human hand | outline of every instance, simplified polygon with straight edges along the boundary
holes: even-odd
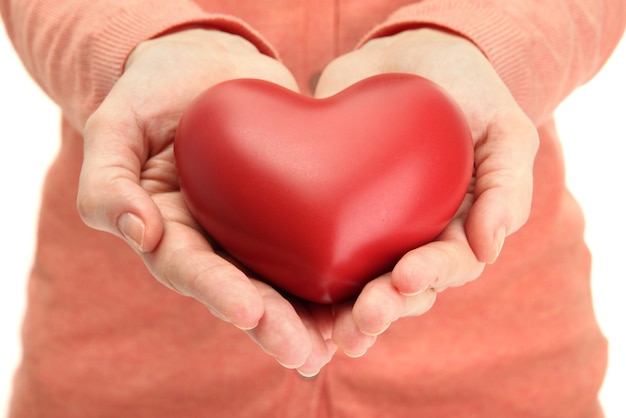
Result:
[[[496,262],[506,237],[525,223],[529,215],[532,195],[533,165],[538,146],[536,129],[520,108],[494,69],[478,48],[468,40],[450,33],[431,29],[417,29],[402,32],[396,35],[372,40],[359,49],[336,59],[322,73],[316,89],[316,97],[326,97],[336,93],[362,79],[381,73],[397,72],[417,74],[433,81],[445,89],[458,103],[468,120],[474,142],[475,156],[475,174],[465,199],[452,221],[435,241],[407,253],[397,264],[391,272],[368,283],[355,301],[336,306],[333,339],[338,346],[352,355],[362,355],[375,341],[376,337],[400,317],[424,314],[434,303],[437,293],[449,287],[462,285],[478,277],[486,264]]]
[[[248,278],[242,271],[214,250],[189,212],[181,196],[176,177],[173,155],[173,140],[180,116],[191,100],[205,88],[228,79],[250,77],[264,79],[297,91],[296,83],[287,69],[277,61],[258,52],[254,46],[241,37],[213,30],[189,29],[150,40],[139,45],[129,57],[124,72],[101,105],[87,121],[84,131],[84,157],[78,195],[78,208],[83,221],[94,228],[110,232],[123,238],[136,249],[153,275],[167,287],[204,303],[214,315],[244,330],[267,352],[288,368],[297,368],[305,375],[316,373],[332,356],[336,348],[330,340],[332,321],[330,308],[289,302],[270,286],[260,281]]]

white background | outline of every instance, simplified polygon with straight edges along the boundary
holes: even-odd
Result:
[[[609,370],[601,395],[608,418],[622,418],[626,416],[626,333],[623,326],[626,316],[626,302],[622,292],[626,281],[626,204],[624,200],[626,173],[626,56],[626,41],[622,41],[612,58],[596,78],[576,91],[558,110],[557,119],[564,146],[568,168],[568,183],[582,205],[587,217],[587,240],[594,255],[593,286],[597,314],[602,327],[611,342]],[[35,235],[35,225],[43,176],[58,147],[58,111],[25,72],[2,30],[0,35],[0,172],[1,197],[0,211],[0,345],[0,417],[4,417],[14,368],[19,358],[19,327],[24,306],[25,282],[31,261]]]

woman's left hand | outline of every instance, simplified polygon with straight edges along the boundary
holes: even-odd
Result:
[[[399,72],[420,75],[440,85],[455,99],[468,120],[474,143],[475,175],[464,201],[454,218],[435,241],[408,252],[390,272],[368,283],[355,301],[334,306],[333,341],[350,356],[361,356],[393,322],[402,317],[421,315],[431,308],[438,292],[453,286],[460,286],[477,278],[482,272],[486,263],[495,263],[507,236],[519,229],[526,221],[530,212],[533,183],[533,165],[539,142],[535,127],[518,105],[490,63],[478,48],[465,38],[447,32],[431,29],[416,29],[402,32],[392,36],[371,40],[361,48],[338,58],[327,67],[319,79],[315,95],[320,98],[332,95],[365,78],[383,73]]]

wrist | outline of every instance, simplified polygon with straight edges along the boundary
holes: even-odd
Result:
[[[361,49],[371,54],[377,55],[383,72],[405,72],[429,75],[432,77],[441,71],[442,66],[464,68],[471,67],[477,63],[486,61],[483,53],[472,41],[456,33],[441,29],[428,27],[409,29],[388,36],[372,39],[363,45]]]
[[[442,28],[428,27],[422,27],[408,29],[389,35],[372,39],[363,44],[362,48],[384,48],[397,47],[404,48],[408,46],[414,47],[419,46],[431,46],[439,48],[445,48],[457,45],[477,49],[478,48],[472,41],[461,35],[451,31]]]
[[[144,41],[137,45],[129,55],[124,68],[126,70],[136,59],[144,54],[152,51],[156,48],[172,48],[176,49],[184,46],[197,48],[199,47],[210,48],[218,53],[222,52],[232,53],[249,54],[260,53],[254,44],[242,36],[206,27],[185,26],[174,31],[171,31],[157,37]]]

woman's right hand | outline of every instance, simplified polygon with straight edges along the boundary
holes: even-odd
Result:
[[[192,216],[182,198],[176,176],[173,155],[173,140],[181,114],[195,96],[212,85],[229,79],[250,77],[264,79],[297,91],[297,85],[289,71],[278,61],[260,53],[250,42],[238,36],[214,30],[188,29],[150,40],[139,45],[128,58],[125,70],[104,101],[88,120],[84,130],[84,160],[80,177],[78,208],[84,222],[95,229],[107,231],[124,239],[137,251],[155,278],[174,291],[194,298],[206,305],[214,315],[242,329],[268,353],[284,366],[297,369],[304,375],[313,375],[330,360],[336,348],[331,341],[332,315],[329,307],[291,303],[270,286],[247,276],[213,249]]]

